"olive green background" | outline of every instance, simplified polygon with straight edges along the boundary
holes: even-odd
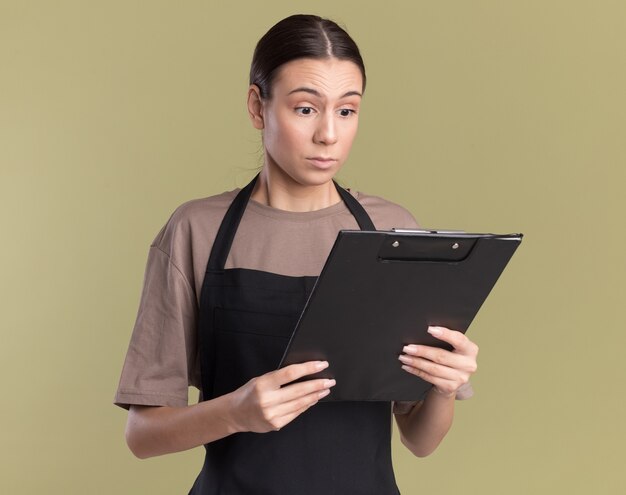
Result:
[[[459,404],[453,430],[433,456],[417,460],[394,439],[395,472],[403,494],[622,493],[626,412],[624,334],[626,110],[626,3],[619,1],[424,1],[379,3],[293,0],[268,2],[0,1],[0,305],[1,423],[0,492],[15,494],[186,493],[201,466],[203,449],[141,461],[134,458],[124,443],[125,412],[112,403],[138,304],[148,246],[175,207],[182,202],[244,185],[260,162],[260,138],[248,122],[244,104],[249,64],[256,40],[278,19],[296,12],[314,12],[342,22],[359,43],[367,65],[369,82],[360,118],[361,128],[349,162],[339,176],[345,185],[404,204],[424,226],[525,234],[525,240],[469,331],[481,348],[474,399]]]

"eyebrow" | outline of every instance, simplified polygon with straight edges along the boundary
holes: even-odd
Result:
[[[290,95],[299,92],[303,92],[311,94],[320,98],[322,98],[321,93],[314,89],[306,87],[299,87],[289,92],[288,95]],[[361,93],[357,91],[348,91],[340,97],[343,98],[350,96],[357,96],[362,97]]]

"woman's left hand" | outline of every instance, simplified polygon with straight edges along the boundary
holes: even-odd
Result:
[[[399,359],[403,363],[402,368],[411,373],[434,385],[435,390],[442,395],[449,397],[455,396],[458,390],[469,381],[470,376],[477,370],[477,362],[478,346],[462,333],[443,327],[431,326],[427,331],[436,338],[448,343],[454,347],[452,351],[424,345],[408,345],[403,348],[404,354],[400,355]]]

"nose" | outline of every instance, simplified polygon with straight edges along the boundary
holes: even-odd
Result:
[[[331,145],[337,142],[338,137],[333,113],[322,115],[321,114],[315,131],[314,140],[317,144]]]

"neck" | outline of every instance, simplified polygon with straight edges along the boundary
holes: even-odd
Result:
[[[309,185],[302,184],[295,181],[281,170],[275,171],[279,167],[270,167],[266,164],[260,174],[250,198],[262,204],[278,209],[287,211],[300,212],[314,211],[328,207],[340,202],[341,198],[332,180],[325,181],[321,184]]]

